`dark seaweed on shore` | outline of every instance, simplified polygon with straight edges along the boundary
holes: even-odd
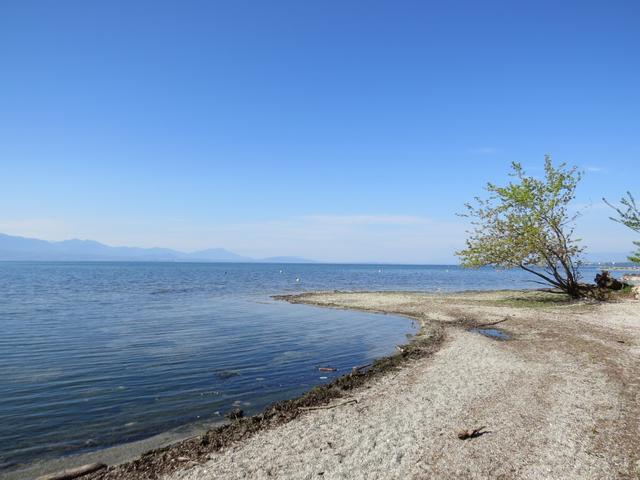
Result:
[[[166,447],[149,451],[134,461],[114,466],[83,477],[83,479],[100,480],[153,480],[179,469],[203,463],[209,459],[209,455],[226,447],[249,438],[259,431],[276,427],[287,423],[306,413],[305,409],[326,405],[333,400],[341,397],[353,390],[364,385],[372,379],[396,369],[407,360],[424,357],[436,351],[443,338],[443,330],[439,325],[423,323],[420,332],[396,354],[378,359],[367,369],[355,369],[352,373],[336,378],[333,382],[321,385],[296,398],[275,403],[257,415],[238,419],[210,430],[200,436],[188,439]],[[296,303],[296,295],[285,295],[273,298]]]

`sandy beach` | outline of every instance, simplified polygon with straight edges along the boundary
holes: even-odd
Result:
[[[206,442],[196,439],[201,448],[189,458],[190,449],[183,446],[155,452],[133,463],[107,469],[89,478],[162,478],[166,480],[225,479],[344,479],[501,478],[605,479],[640,478],[640,303],[627,299],[611,303],[569,302],[554,293],[514,292],[474,292],[444,295],[386,292],[362,293],[311,293],[283,298],[287,301],[336,308],[347,308],[406,315],[422,323],[421,334],[376,373],[355,384],[344,383],[337,395],[312,399],[305,408],[297,404],[297,414],[287,418],[283,413],[236,421],[225,434],[213,436]],[[482,335],[473,328],[494,329],[507,340]],[[477,429],[482,429],[469,439],[458,438]]]

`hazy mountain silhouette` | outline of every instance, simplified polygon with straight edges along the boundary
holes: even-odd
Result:
[[[315,261],[299,257],[291,256],[277,256],[273,257],[269,257],[264,259],[259,260],[260,262],[267,263],[317,263]]]
[[[225,249],[221,248],[212,248],[194,252],[187,254],[191,258],[195,258],[204,260],[221,261],[255,261],[248,257],[241,256]]]
[[[222,248],[214,248],[189,253],[163,248],[113,247],[94,241],[75,239],[53,242],[17,236],[13,236],[0,233],[0,260],[27,261],[31,260],[54,261],[195,261],[218,262],[255,262],[278,263],[314,263],[314,261],[296,257],[273,257],[265,259],[254,259],[242,256]]]

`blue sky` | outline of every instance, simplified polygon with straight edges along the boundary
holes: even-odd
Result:
[[[75,237],[95,239],[113,245],[164,246],[188,250],[221,246],[250,256],[297,255],[331,261],[448,262],[464,239],[465,224],[454,214],[489,181],[504,181],[511,160],[521,161],[533,173],[540,170],[545,153],[587,171],[576,203],[587,208],[578,229],[590,251],[627,253],[635,236],[607,219],[610,213],[599,198],[618,199],[628,189],[640,196],[640,3],[634,1],[438,2],[358,1],[220,2],[206,1],[40,2],[4,0],[0,8],[0,232],[55,240]]]

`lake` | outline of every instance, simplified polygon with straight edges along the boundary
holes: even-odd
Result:
[[[258,412],[274,401],[290,398],[376,358],[390,353],[418,328],[406,318],[289,304],[272,300],[270,295],[317,290],[411,290],[442,291],[537,287],[521,271],[467,270],[454,266],[402,266],[378,265],[158,263],[74,263],[0,262],[0,474],[48,459],[91,452],[173,431],[178,436],[203,430],[223,420],[224,413],[237,405],[250,415]],[[335,372],[319,372],[320,365],[339,369]],[[584,274],[593,277],[595,269]]]

